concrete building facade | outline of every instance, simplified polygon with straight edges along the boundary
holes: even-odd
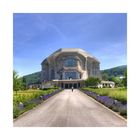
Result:
[[[100,69],[100,63],[98,59],[92,56],[85,51],[81,49],[77,48],[63,48],[58,50],[45,59],[43,61],[41,64],[42,68],[41,75],[41,82],[44,83],[50,82],[54,84],[63,88],[72,88],[70,87],[78,88],[82,86],[83,86],[84,79],[85,80],[89,77],[96,77],[101,78]]]

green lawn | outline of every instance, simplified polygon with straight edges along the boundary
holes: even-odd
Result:
[[[88,90],[89,91],[98,93],[99,95],[108,96],[120,101],[125,102],[127,102],[127,89],[123,88],[105,88],[97,89],[85,87],[86,88],[81,88],[84,90]]]

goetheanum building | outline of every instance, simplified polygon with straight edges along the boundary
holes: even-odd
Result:
[[[41,79],[42,83],[49,83],[54,84],[63,88],[70,88],[73,86],[74,88],[78,88],[82,86],[84,81],[85,80],[89,77],[96,77],[101,78],[100,75],[100,63],[98,59],[92,56],[83,50],[78,48],[63,48],[58,50],[52,54],[41,63],[42,67],[41,75]]]

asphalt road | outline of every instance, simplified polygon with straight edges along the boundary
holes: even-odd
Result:
[[[75,89],[73,93],[70,89],[63,91],[56,95],[55,95],[47,100],[43,103],[30,111],[24,114],[20,117],[14,121],[14,127],[119,127],[123,127],[127,125],[127,122],[122,118],[117,115],[93,99],[84,94],[80,91]]]

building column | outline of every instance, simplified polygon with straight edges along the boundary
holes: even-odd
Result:
[[[85,68],[86,72],[87,70],[87,58],[86,56]]]

